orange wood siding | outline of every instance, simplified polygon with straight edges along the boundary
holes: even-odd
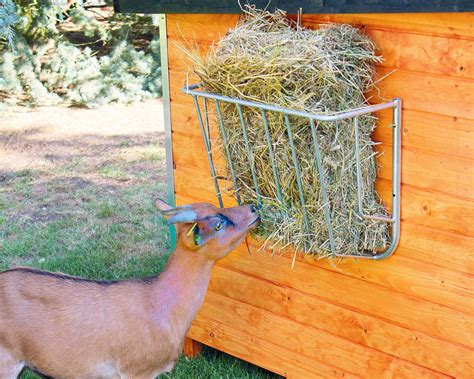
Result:
[[[402,223],[400,247],[390,259],[379,262],[346,260],[335,265],[324,260],[299,259],[291,270],[291,252],[272,257],[268,252],[257,252],[258,242],[251,242],[251,256],[243,245],[219,263],[214,270],[206,300],[189,333],[192,338],[290,378],[325,377],[474,377],[474,56],[474,14],[363,14],[358,15],[305,15],[302,22],[311,28],[326,22],[346,22],[362,27],[376,43],[385,59],[378,71],[381,76],[393,71],[380,85],[380,94],[374,93],[371,101],[378,102],[381,98],[401,97],[403,101]],[[189,63],[181,46],[192,45],[204,51],[237,22],[236,15],[167,15],[172,132],[176,199],[178,204],[199,201],[217,202],[205,152],[191,98],[181,93]],[[377,187],[383,199],[390,199],[390,129],[385,126],[391,121],[387,112],[381,112],[374,136],[385,153],[379,160],[381,166]],[[223,198],[227,205],[233,204],[233,199]]]

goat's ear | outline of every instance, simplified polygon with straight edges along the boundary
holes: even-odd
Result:
[[[174,208],[168,204],[163,200],[159,198],[156,198],[154,204],[155,202],[155,206],[160,212],[172,210]]]

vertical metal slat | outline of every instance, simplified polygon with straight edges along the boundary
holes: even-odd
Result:
[[[307,231],[310,231],[310,229],[308,217],[308,213],[306,208],[304,194],[303,189],[297,155],[294,144],[289,117],[286,113],[284,116],[287,129],[288,136],[295,170],[301,205],[303,209],[304,220],[306,225]]]
[[[325,205],[324,206],[325,218],[332,255],[336,255],[335,244],[331,220],[330,209],[330,205],[327,193],[324,175],[322,165],[317,134],[315,125],[313,119],[310,119],[310,123],[313,141],[314,150],[320,183],[323,200]]]
[[[241,124],[245,143],[248,156],[250,165],[251,172],[257,196],[257,200],[260,205],[261,203],[261,197],[254,166],[254,158],[249,141],[246,127],[242,110],[241,106],[238,103],[236,106],[238,111]]]
[[[222,209],[223,203],[218,182],[217,179],[214,165],[212,155],[210,144],[208,137],[205,130],[203,121],[198,101],[197,97],[193,95],[193,99],[196,110],[201,131],[203,137],[208,158],[211,174],[214,184],[219,204]]]
[[[281,204],[282,202],[282,196],[280,183],[279,178],[278,170],[275,164],[275,160],[270,133],[269,128],[268,121],[265,110],[261,109],[261,111],[265,132],[266,139],[269,151],[269,154],[272,166],[274,179],[277,193],[277,197],[280,202]]]
[[[391,232],[391,245],[382,253],[376,255],[371,259],[380,260],[385,259],[391,256],[398,246],[400,238],[400,226],[401,222],[400,215],[401,176],[401,142],[402,120],[401,115],[402,107],[402,103],[401,99],[397,98],[393,109],[392,152],[392,210],[391,214],[393,220]]]
[[[231,155],[228,142],[227,133],[226,133],[218,100],[214,99],[215,106],[218,120],[225,149],[231,174],[235,192],[238,205],[241,205],[241,200],[238,187],[237,180]]]
[[[354,130],[355,144],[356,166],[356,173],[358,205],[358,212],[359,216],[365,219],[369,219],[391,223],[395,221],[394,217],[389,217],[378,215],[368,215],[363,212],[362,180],[361,167],[360,157],[359,134],[359,126],[358,117],[354,117]]]
[[[356,165],[357,187],[358,209],[359,217],[363,217],[362,197],[361,180],[361,170],[360,157],[359,134],[359,128],[358,117],[354,117],[354,131],[355,145]]]

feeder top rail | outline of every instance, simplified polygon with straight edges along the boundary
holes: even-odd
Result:
[[[204,91],[198,89],[202,87],[203,83],[198,83],[196,84],[186,85],[182,88],[182,92],[189,95],[213,99],[220,101],[242,105],[244,106],[257,107],[264,110],[284,113],[288,115],[303,117],[323,122],[336,121],[356,117],[361,115],[368,114],[385,109],[396,108],[401,99],[397,98],[387,102],[341,112],[337,112],[330,114],[316,114],[268,104],[253,101],[243,100],[235,98]]]

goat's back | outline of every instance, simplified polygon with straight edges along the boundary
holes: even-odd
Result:
[[[166,345],[166,332],[161,325],[156,325],[151,319],[149,289],[150,283],[146,280],[108,281],[94,281],[58,274],[26,268],[17,268],[0,273],[0,345],[9,350],[15,357],[29,365],[36,367],[49,375],[67,377],[63,372],[66,366],[71,377],[110,376],[105,374],[119,366],[126,366],[142,359],[140,366],[146,373],[147,367],[155,367],[160,359],[168,360],[173,353],[172,348]]]

